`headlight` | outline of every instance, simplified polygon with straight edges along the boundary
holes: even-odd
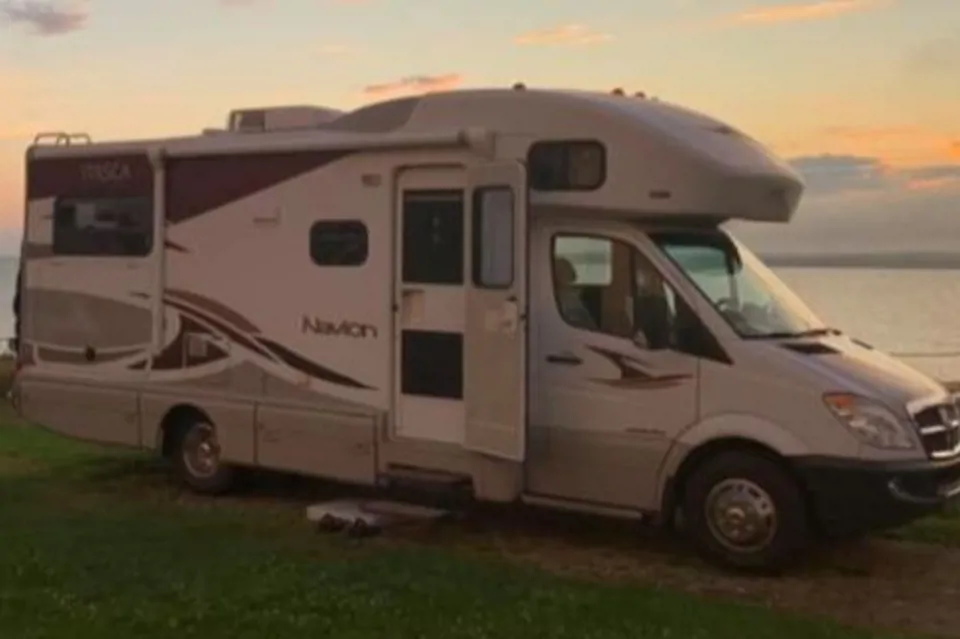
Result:
[[[901,420],[887,408],[874,401],[848,393],[832,393],[824,395],[824,401],[833,414],[845,425],[864,443],[882,449],[913,449],[916,445],[912,428]]]

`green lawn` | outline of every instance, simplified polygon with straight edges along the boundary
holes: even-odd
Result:
[[[356,542],[314,534],[303,520],[301,507],[279,499],[240,498],[212,501],[180,495],[155,464],[139,455],[80,445],[22,425],[5,406],[0,409],[0,637],[23,639],[41,638],[258,637],[497,637],[573,637],[790,638],[877,636],[820,621],[779,614],[768,610],[633,586],[575,580],[440,546],[375,539]]]

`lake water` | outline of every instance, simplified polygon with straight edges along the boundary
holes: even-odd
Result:
[[[923,371],[942,379],[960,382],[960,270],[853,269],[781,268],[775,270],[827,323],[886,351],[901,355],[905,361]],[[16,259],[0,257],[0,337],[12,336],[13,331],[12,302],[16,273]]]

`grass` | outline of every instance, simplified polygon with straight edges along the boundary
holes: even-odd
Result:
[[[679,637],[720,639],[747,636],[850,639],[882,636],[820,620],[778,613],[764,608],[621,583],[616,584],[559,576],[556,572],[510,564],[495,556],[479,557],[453,545],[430,546],[387,539],[370,539],[361,543],[313,534],[302,519],[302,509],[280,499],[205,500],[180,494],[153,460],[145,456],[73,442],[25,425],[0,402],[0,637],[85,639],[119,637],[235,638],[284,636],[393,637]],[[892,534],[901,539],[960,546],[960,512],[921,521]]]
[[[826,622],[779,614],[770,610],[626,585],[613,585],[567,578],[490,559],[483,561],[453,550],[370,539],[361,543],[313,535],[301,520],[301,511],[277,502],[264,504],[241,500],[212,501],[182,498],[153,464],[137,454],[118,453],[71,442],[24,425],[0,409],[0,636],[20,639],[126,637],[215,637],[332,636],[361,639],[369,637],[631,637],[740,638],[748,627],[750,637],[852,638],[878,636]]]

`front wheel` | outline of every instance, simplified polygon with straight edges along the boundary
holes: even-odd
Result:
[[[745,452],[733,451],[717,455],[695,470],[686,485],[683,498],[683,517],[688,534],[709,561],[731,568],[776,572],[785,568],[803,555],[811,540],[810,522],[801,486],[777,463],[762,456]]]
[[[204,494],[221,494],[227,491],[234,485],[235,469],[221,460],[220,449],[217,439],[216,430],[212,424],[198,416],[185,421],[178,430],[173,462],[175,472],[179,480],[193,491]]]

